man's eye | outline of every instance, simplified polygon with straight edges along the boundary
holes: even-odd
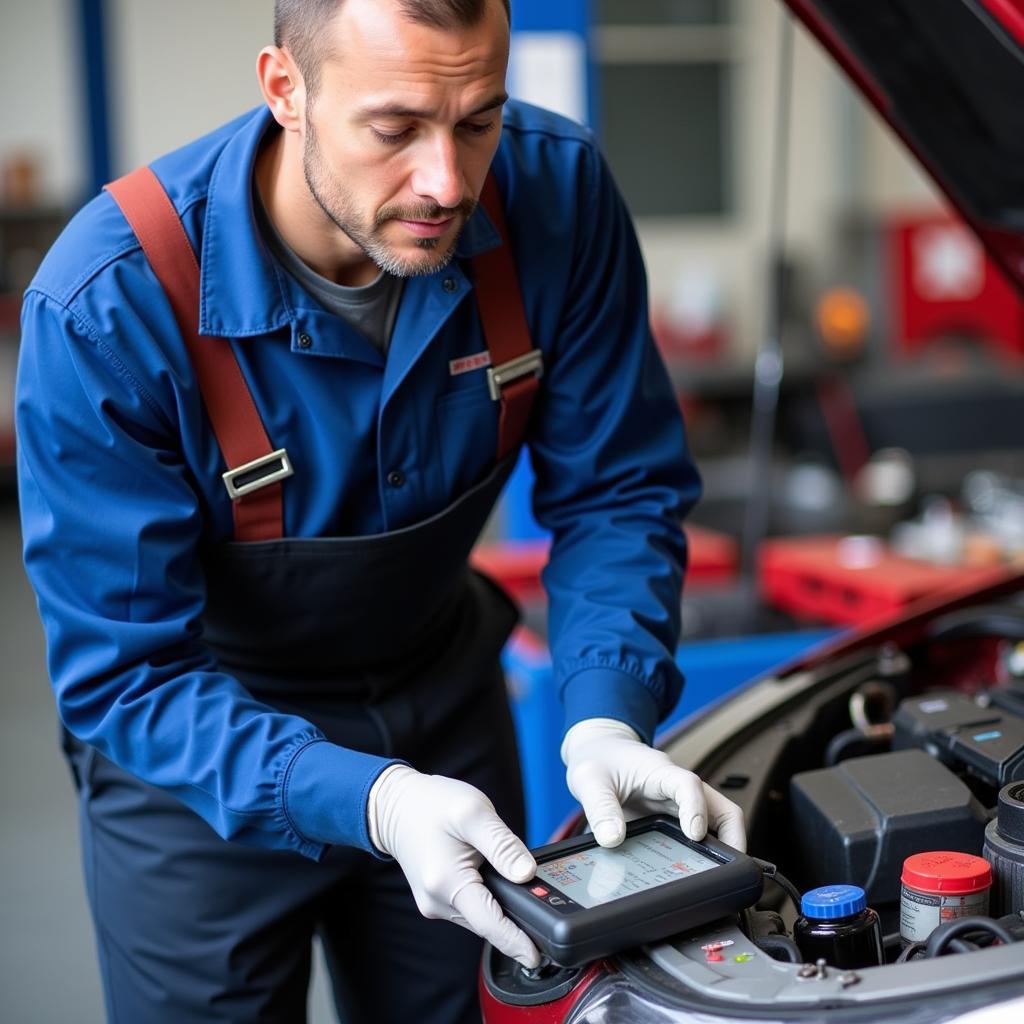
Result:
[[[372,133],[379,142],[389,145],[395,145],[401,142],[408,136],[410,129],[406,129],[396,133],[386,133],[378,131],[377,129],[371,128]]]
[[[495,121],[492,120],[485,123],[464,122],[463,127],[468,133],[474,136],[484,136],[491,132],[495,127]]]

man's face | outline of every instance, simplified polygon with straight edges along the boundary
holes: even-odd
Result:
[[[478,25],[447,31],[411,22],[400,13],[396,0],[345,0],[330,27],[333,51],[323,62],[318,92],[306,108],[303,159],[306,181],[321,210],[379,267],[401,277],[432,273],[449,263],[463,225],[475,207],[499,139],[509,35],[506,16],[500,0],[490,0]]]

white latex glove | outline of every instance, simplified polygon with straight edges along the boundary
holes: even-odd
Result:
[[[703,839],[709,828],[726,844],[743,851],[747,845],[742,812],[738,806],[704,783],[693,773],[675,764],[666,754],[643,743],[635,731],[623,722],[602,717],[580,721],[568,730],[561,746],[562,761],[566,764],[568,788],[582,806],[595,837],[602,847],[618,846],[625,837],[624,804],[642,805],[647,812],[678,815],[683,833],[695,840]]]
[[[540,954],[527,935],[505,916],[477,870],[484,858],[509,881],[521,883],[535,876],[536,862],[524,844],[501,820],[489,799],[475,787],[447,777],[424,775],[407,766],[396,765],[384,770],[371,788],[367,808],[370,838],[378,850],[393,857],[404,872],[419,910],[426,918],[450,920],[472,931],[526,967],[533,968],[540,965]]]

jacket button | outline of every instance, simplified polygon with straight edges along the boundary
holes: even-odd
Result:
[[[313,338],[307,333],[303,332],[298,335],[297,342],[299,348],[308,349],[313,345]]]
[[[405,480],[405,476],[400,470],[391,470],[387,476],[387,482],[391,487],[398,488],[403,487]]]
[[[454,277],[449,276],[443,279],[442,285],[444,290],[449,293],[453,293],[458,287],[458,283]]]

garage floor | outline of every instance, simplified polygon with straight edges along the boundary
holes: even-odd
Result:
[[[70,776],[58,748],[55,711],[45,669],[43,640],[34,600],[22,568],[16,503],[0,497],[0,810],[0,1018],[21,1024],[102,1024],[104,1017],[93,936],[80,873],[76,813]],[[310,1022],[320,1024],[335,1020],[326,993],[322,960],[317,960],[310,1004]]]

